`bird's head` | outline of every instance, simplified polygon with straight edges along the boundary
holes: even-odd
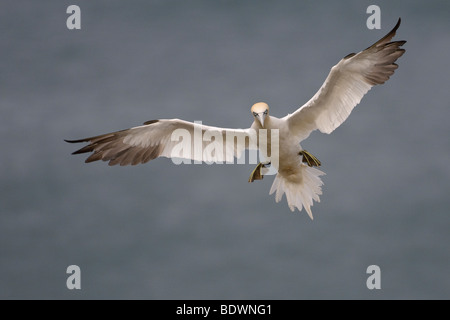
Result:
[[[255,120],[259,121],[262,127],[264,127],[264,122],[269,113],[269,107],[267,103],[263,102],[257,102],[259,103],[255,103],[251,108],[251,112],[255,119]]]

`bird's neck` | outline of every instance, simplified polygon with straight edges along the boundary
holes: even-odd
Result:
[[[270,115],[267,115],[264,120],[264,126],[260,126],[262,125],[259,126],[263,129],[270,129],[271,127],[271,119]]]

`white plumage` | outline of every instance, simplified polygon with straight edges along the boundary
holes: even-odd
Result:
[[[311,207],[314,201],[319,202],[323,183],[319,176],[325,174],[312,166],[320,166],[319,160],[311,162],[305,159],[309,153],[304,153],[299,143],[308,137],[311,132],[317,129],[324,133],[330,133],[346,120],[350,113],[372,86],[385,83],[398,67],[395,62],[406,50],[399,48],[407,41],[398,41],[390,42],[401,22],[400,18],[397,24],[388,34],[371,46],[356,54],[352,53],[343,58],[333,67],[320,89],[309,101],[293,113],[281,118],[269,115],[269,106],[262,102],[254,104],[251,109],[255,121],[249,129],[230,129],[208,126],[176,119],[151,120],[138,127],[78,140],[65,140],[72,143],[88,142],[88,145],[74,152],[73,154],[93,152],[85,161],[90,162],[98,160],[109,161],[109,165],[133,165],[147,162],[157,157],[182,158],[200,161],[221,163],[233,161],[234,157],[240,157],[245,149],[261,148],[261,142],[256,136],[266,128],[268,134],[268,148],[272,147],[270,138],[272,130],[277,130],[279,137],[278,144],[279,158],[270,164],[278,170],[269,194],[275,193],[275,199],[278,203],[285,193],[290,210],[305,208],[312,220]],[[175,133],[191,135],[195,139],[173,139]],[[195,135],[202,136],[201,143],[196,143]]]

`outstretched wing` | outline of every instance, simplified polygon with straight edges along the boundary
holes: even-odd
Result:
[[[300,141],[308,137],[311,131],[318,129],[324,133],[330,133],[343,123],[356,105],[360,102],[363,97],[374,85],[381,84],[388,80],[398,67],[395,61],[404,54],[405,50],[400,48],[406,41],[389,42],[394,36],[401,22],[400,17],[395,27],[385,36],[368,48],[356,54],[352,53],[341,59],[339,63],[332,67],[330,72],[320,89],[308,102],[292,114],[285,117],[289,126],[290,132],[297,137]]]
[[[87,163],[99,160],[109,161],[109,165],[134,165],[147,162],[158,157],[178,158],[209,162],[233,162],[235,156],[239,158],[244,150],[252,146],[252,129],[230,129],[208,126],[177,119],[149,120],[141,126],[78,140],[64,140],[70,143],[88,142],[88,145],[74,152],[73,154],[92,153],[85,161]]]

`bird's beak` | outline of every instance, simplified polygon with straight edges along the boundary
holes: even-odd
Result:
[[[266,114],[263,113],[265,112],[261,112],[260,114],[259,112],[259,119],[262,127],[264,127],[264,123],[266,115]]]

